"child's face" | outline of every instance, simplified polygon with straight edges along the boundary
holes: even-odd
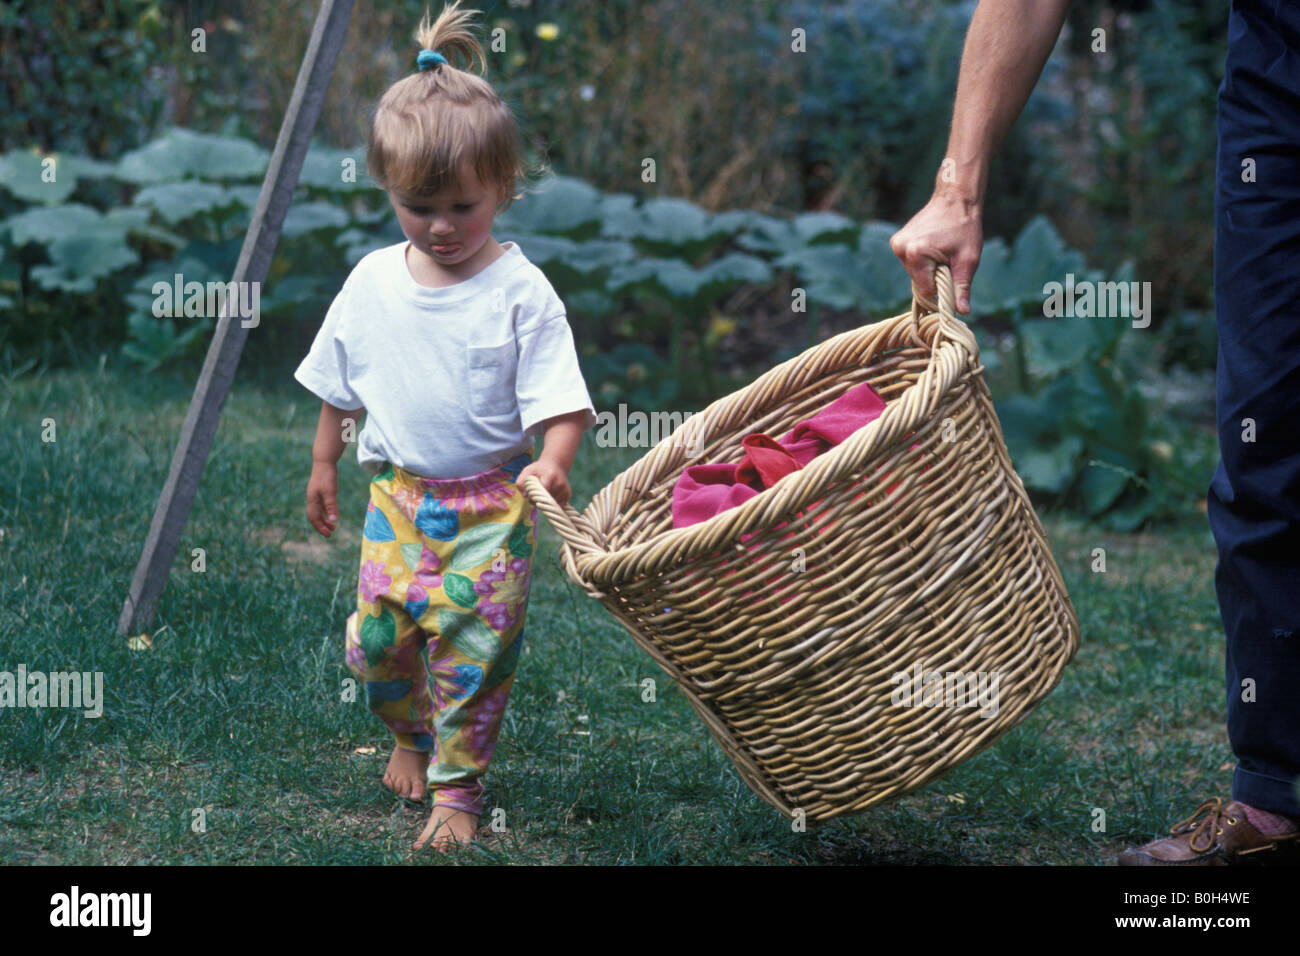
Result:
[[[436,269],[440,268],[453,277],[473,274],[476,258],[485,250],[497,207],[505,200],[506,188],[503,184],[495,189],[483,186],[470,164],[461,167],[458,184],[430,197],[405,196],[390,190],[388,194],[399,220],[403,232],[414,248],[427,257]]]

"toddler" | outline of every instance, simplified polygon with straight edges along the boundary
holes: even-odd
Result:
[[[427,13],[418,30],[418,71],[394,84],[383,96],[372,119],[367,158],[369,173],[387,192],[407,241],[371,252],[357,263],[333,302],[296,379],[323,400],[307,493],[307,520],[327,538],[337,526],[337,463],[359,412],[367,417],[357,440],[357,460],[372,476],[361,548],[357,609],[346,621],[346,663],[366,689],[368,703],[396,738],[383,782],[398,795],[417,801],[432,792],[432,815],[414,847],[446,848],[473,840],[483,806],[481,779],[493,753],[521,649],[537,517],[518,485],[534,475],[561,504],[570,498],[567,476],[583,432],[597,421],[579,366],[564,306],[544,276],[515,243],[499,244],[490,233],[496,212],[508,206],[524,173],[519,130],[511,111],[481,76],[486,60],[469,24],[476,11],[460,10],[456,0],[431,25]],[[544,437],[541,456],[534,456],[533,438]]]

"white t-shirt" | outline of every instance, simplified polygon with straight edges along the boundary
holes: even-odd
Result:
[[[330,307],[310,351],[294,373],[297,380],[327,403],[342,409],[366,409],[366,423],[357,440],[357,461],[373,475],[382,472],[385,461],[428,478],[464,477],[486,471],[531,448],[544,419],[586,409],[588,429],[597,421],[580,369],[564,306],[541,270],[527,260],[517,243],[504,244],[505,253],[473,277],[449,287],[431,288],[418,284],[407,269],[405,241],[370,253],[358,262]]]

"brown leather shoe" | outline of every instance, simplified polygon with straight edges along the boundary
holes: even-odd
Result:
[[[1140,847],[1126,849],[1119,858],[1119,866],[1208,866],[1280,864],[1293,864],[1300,861],[1300,831],[1280,836],[1265,836],[1249,823],[1240,803],[1233,801],[1224,806],[1220,798],[1214,797],[1202,803],[1190,817],[1171,828],[1171,836],[1155,840]]]

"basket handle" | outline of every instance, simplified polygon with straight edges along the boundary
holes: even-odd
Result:
[[[521,486],[525,497],[545,515],[562,539],[576,552],[603,553],[603,549],[596,545],[589,534],[584,533],[579,527],[584,521],[580,513],[570,505],[560,506],[535,475],[528,475]]]
[[[921,344],[919,338],[919,326],[921,315],[936,311],[940,318],[940,333],[953,338],[953,332],[958,322],[955,309],[955,290],[952,276],[949,266],[944,263],[937,263],[934,272],[937,303],[921,295],[913,281],[912,287],[913,299],[911,311],[913,338]]]

